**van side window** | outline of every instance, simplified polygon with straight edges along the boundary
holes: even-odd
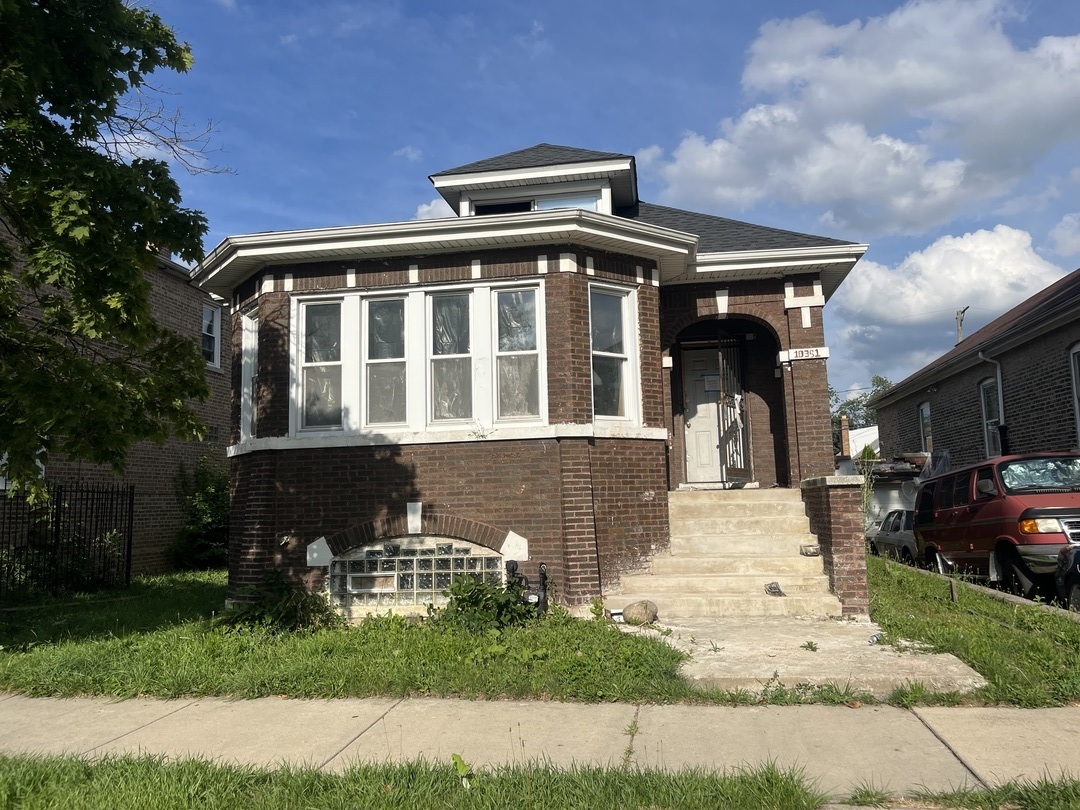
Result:
[[[955,483],[953,475],[939,480],[937,496],[937,508],[942,509],[952,508],[953,503],[953,490]]]
[[[932,522],[934,510],[934,500],[937,482],[928,482],[923,485],[919,492],[917,510],[920,524],[927,524]]]
[[[981,500],[984,499],[989,499],[993,497],[993,492],[996,491],[996,484],[994,484],[993,469],[987,467],[978,470],[976,476],[976,498]],[[980,490],[980,482],[988,481],[992,490],[988,492],[981,491],[989,488],[984,485]]]
[[[971,471],[956,475],[956,482],[954,491],[953,506],[961,506],[970,503],[971,499],[970,489],[971,485]]]

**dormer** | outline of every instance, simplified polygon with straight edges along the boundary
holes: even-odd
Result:
[[[539,145],[471,163],[441,172],[429,178],[439,193],[461,217],[571,208],[576,208],[611,215],[618,209],[638,203],[635,159],[630,155],[595,151],[548,144]]]

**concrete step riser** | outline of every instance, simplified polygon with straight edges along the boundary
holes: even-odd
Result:
[[[619,609],[635,601],[647,599],[656,603],[661,621],[685,617],[782,616],[840,616],[843,608],[834,596],[800,595],[781,597],[771,597],[764,594],[760,597],[702,597],[651,595],[644,593],[627,593],[612,596],[607,599],[607,608]]]
[[[672,519],[684,520],[747,517],[761,517],[786,516],[801,517],[805,515],[804,505],[800,502],[757,502],[669,504],[669,514]]]
[[[767,583],[777,581],[785,595],[829,594],[828,581],[824,576],[781,576],[773,580],[754,575],[720,575],[693,577],[654,575],[632,575],[622,577],[621,590],[631,592],[649,592],[657,595],[694,596],[709,596],[732,595],[755,597],[762,594]]]
[[[762,501],[789,501],[802,502],[801,491],[793,489],[773,488],[769,489],[720,490],[698,490],[676,491],[668,493],[669,503],[673,504],[677,503],[708,502],[712,503]]]
[[[697,536],[693,537],[672,536],[670,546],[670,552],[673,556],[690,555],[710,555],[714,556],[733,555],[758,555],[799,556],[801,545],[814,544],[817,540],[811,535],[763,536],[742,535],[740,536],[714,537]]]
[[[738,574],[777,578],[785,576],[823,576],[823,566],[820,558],[787,555],[783,556],[764,555],[698,556],[683,556],[659,555],[653,558],[650,569],[656,575],[685,575]]]
[[[768,535],[802,533],[809,532],[809,520],[804,516],[776,516],[774,517],[745,517],[702,519],[670,519],[671,531],[673,535],[725,535],[764,534]]]

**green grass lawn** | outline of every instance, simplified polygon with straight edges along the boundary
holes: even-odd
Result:
[[[957,582],[957,602],[951,600],[949,583],[945,578],[928,576],[900,564],[871,556],[868,560],[872,619],[881,625],[890,640],[906,639],[926,644],[936,651],[952,653],[975,669],[989,682],[985,688],[963,700],[1028,707],[1055,706],[1080,700],[1080,624],[1037,605],[1014,605],[994,598]],[[894,694],[895,702],[959,702],[959,696],[928,696],[918,688]]]
[[[361,765],[339,775],[300,768],[286,768],[270,771],[191,760],[167,763],[155,758],[115,758],[89,764],[72,758],[0,757],[0,807],[46,807],[114,810],[118,808],[267,808],[581,808],[726,808],[810,810],[821,806],[826,799],[796,771],[783,771],[773,766],[725,773],[694,771],[667,773],[663,771],[585,767],[558,769],[541,766],[519,766],[476,773],[464,784],[450,764]]]

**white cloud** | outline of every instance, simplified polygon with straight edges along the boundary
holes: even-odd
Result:
[[[1073,212],[1065,215],[1051,230],[1049,235],[1054,244],[1054,251],[1063,256],[1072,256],[1080,253],[1080,212]]]
[[[295,44],[299,40],[299,35],[295,33],[279,36],[280,43],[287,46]]]
[[[836,364],[830,361],[831,374],[844,366],[849,379],[867,379],[877,372],[897,381],[951,348],[955,344],[956,311],[970,306],[963,330],[969,334],[1063,276],[1063,270],[1035,253],[1029,233],[1000,224],[992,229],[939,238],[921,251],[911,253],[893,268],[866,259],[858,264],[830,302],[832,355],[841,361]]]
[[[834,26],[813,15],[764,24],[752,46],[741,84],[751,98],[764,99],[736,118],[722,121],[716,139],[689,132],[667,160],[657,147],[648,147],[642,169],[662,178],[665,200],[744,209],[766,198],[822,207],[827,221],[867,234],[875,232],[919,233],[947,221],[966,206],[1002,195],[1055,146],[1080,139],[1080,36],[1046,37],[1024,50],[1009,40],[1003,25],[1016,15],[1007,0],[912,0],[886,16]]]
[[[438,197],[427,203],[420,204],[417,209],[413,220],[424,220],[444,218],[455,216],[455,212],[447,202],[442,198]]]
[[[418,162],[422,156],[422,151],[419,149],[410,145],[407,145],[396,150],[392,154],[396,157],[403,157],[410,162]]]
[[[218,4],[224,8],[229,11],[237,11],[237,4],[236,0],[215,0]]]
[[[514,38],[516,44],[532,58],[537,58],[552,50],[550,42],[544,36],[544,24],[534,19],[531,24],[529,33],[526,35],[519,35]]]

